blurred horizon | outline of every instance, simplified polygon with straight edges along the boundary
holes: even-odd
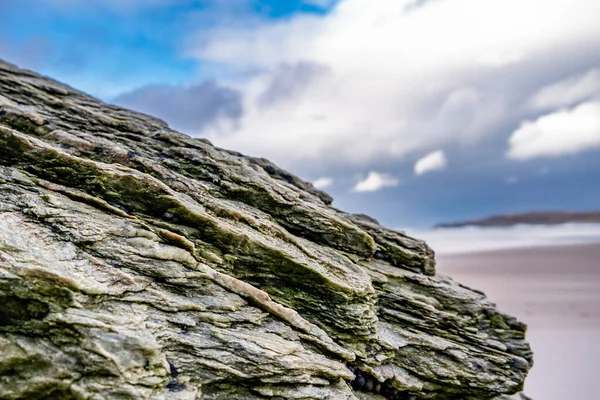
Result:
[[[595,244],[600,244],[600,224],[596,223],[588,224],[574,224],[568,223],[555,225],[529,225],[525,224],[508,227],[481,227],[437,228],[423,229],[407,227],[398,229],[427,242],[435,251],[439,255],[454,255],[472,253],[493,252],[518,249],[535,248],[543,252],[545,248],[555,248],[564,246]]]

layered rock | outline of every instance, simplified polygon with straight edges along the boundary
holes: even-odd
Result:
[[[367,216],[346,214],[331,207],[331,197],[267,161],[219,149],[207,141],[178,134],[160,120],[103,103],[66,86],[0,62],[0,298],[4,305],[0,310],[0,399],[491,399],[520,392],[533,358],[525,337],[525,325],[497,310],[482,294],[435,272],[434,253],[424,242],[383,227]]]

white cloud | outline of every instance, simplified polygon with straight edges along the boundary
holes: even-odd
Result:
[[[582,101],[588,100],[593,97],[600,97],[600,69],[596,68],[588,71],[585,73],[544,87],[532,96],[529,102],[531,107],[535,109],[539,109],[558,108],[575,104]]]
[[[333,179],[329,177],[322,177],[313,182],[313,186],[318,189],[324,189],[332,185],[333,183]]]
[[[287,166],[318,160],[323,163],[367,165],[374,160],[398,160],[433,147],[440,147],[450,142],[479,140],[500,130],[501,126],[516,115],[510,96],[523,90],[521,82],[537,77],[541,57],[560,60],[567,52],[583,46],[591,52],[600,48],[599,0],[547,0],[541,7],[538,0],[449,0],[428,2],[422,7],[408,7],[415,1],[397,0],[343,0],[326,16],[296,16],[287,20],[263,24],[227,25],[213,31],[211,35],[201,32],[188,43],[186,53],[212,65],[221,65],[223,71],[254,72],[250,74],[238,74],[228,83],[244,92],[244,117],[237,127],[220,127],[198,132],[220,146],[270,158]],[[324,67],[328,72],[312,78],[292,99],[265,105],[261,100],[272,85],[281,64],[295,65],[301,62],[310,62]]]
[[[358,192],[373,192],[388,187],[393,187],[398,186],[399,182],[396,178],[389,174],[371,171],[365,179],[360,181],[354,186],[353,191]]]
[[[504,50],[502,51],[489,51],[484,53],[479,56],[477,60],[479,63],[493,67],[500,67],[508,65],[515,63],[519,61],[523,58],[523,54],[519,52],[511,50]]]
[[[444,169],[447,165],[447,159],[443,151],[439,150],[430,153],[420,159],[415,163],[414,167],[414,171],[416,175],[422,175],[433,171],[440,170]]]
[[[459,113],[465,110],[475,109],[479,106],[481,99],[478,92],[470,88],[461,88],[453,91],[448,95],[440,111],[440,116],[444,117],[448,117],[454,114]]]
[[[527,120],[512,135],[509,140],[509,147],[508,156],[513,159],[526,160],[541,157],[556,157],[575,154],[591,149],[600,148],[600,102],[586,102],[572,109],[562,110],[543,116],[532,122]]]
[[[492,96],[483,94],[482,92],[471,87],[461,87],[451,91],[445,98],[435,121],[437,126],[441,131],[446,133],[446,137],[453,137],[455,141],[464,142],[469,143],[480,139],[489,133],[489,127],[501,122],[505,116],[505,106],[503,103],[502,95],[496,94]]]

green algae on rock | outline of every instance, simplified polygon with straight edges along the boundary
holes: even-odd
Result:
[[[385,228],[367,216],[347,214],[332,207],[332,198],[266,160],[216,148],[207,141],[182,135],[155,118],[108,105],[54,81],[0,62],[0,302],[0,399],[360,399],[493,399],[518,393],[532,364],[532,354],[525,338],[526,325],[501,312],[480,293],[435,272],[434,253],[424,242]]]

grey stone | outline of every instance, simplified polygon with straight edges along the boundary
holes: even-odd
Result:
[[[358,376],[372,398],[413,394],[419,399],[491,399],[520,392],[532,360],[524,324],[496,309],[483,295],[435,272],[434,253],[424,242],[385,228],[369,217],[344,213],[331,207],[331,197],[265,160],[215,148],[211,143],[175,132],[158,119],[103,103],[54,81],[0,62],[0,379],[0,399],[356,399],[364,393],[351,389]]]

